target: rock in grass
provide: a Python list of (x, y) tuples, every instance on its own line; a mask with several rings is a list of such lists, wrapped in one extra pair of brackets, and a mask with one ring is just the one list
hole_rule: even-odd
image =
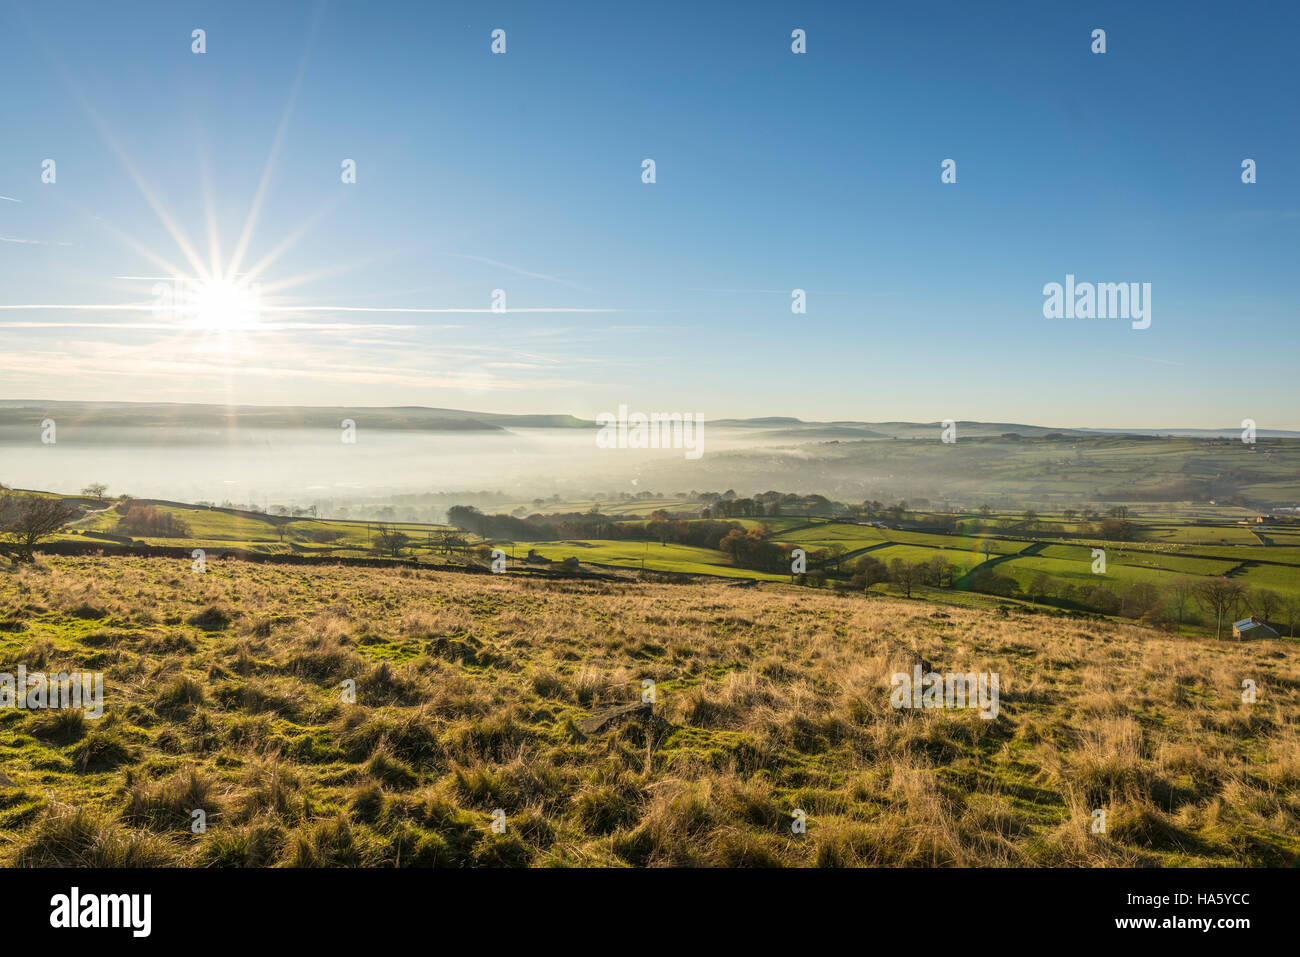
[(653, 717), (653, 704), (648, 702), (637, 702), (630, 704), (617, 706), (603, 710), (592, 716), (577, 722), (578, 729), (584, 734), (589, 735), (598, 733), (616, 725), (631, 720), (649, 719)]

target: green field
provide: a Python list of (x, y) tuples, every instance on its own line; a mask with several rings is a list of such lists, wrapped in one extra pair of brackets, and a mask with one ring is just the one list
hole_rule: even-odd
[(787, 582), (791, 576), (772, 574), (738, 568), (731, 564), (727, 555), (720, 551), (675, 544), (660, 544), (656, 542), (615, 542), (599, 540), (516, 543), (513, 550), (520, 559), (531, 549), (541, 556), (557, 562), (572, 557), (584, 564), (608, 565), (682, 574), (703, 574)]
[(901, 545), (926, 546), (970, 552), (982, 556), (987, 542), (990, 555), (1013, 554), (1023, 549), (1028, 542), (1002, 539), (990, 536), (972, 536), (933, 534), (888, 528), (884, 529), (842, 522), (827, 522), (814, 527), (770, 536), (775, 541), (803, 546), (844, 546), (852, 550), (888, 542)]
[(1241, 578), (1253, 587), (1270, 589), (1282, 594), (1300, 594), (1300, 566), (1249, 564), (1240, 573)]
[[(1240, 561), (1143, 551), (1137, 551), (1112, 545), (1104, 547), (1107, 565), (1118, 565), (1161, 570), (1187, 575), (1225, 575), (1239, 565)], [(1092, 547), (1071, 545), (1048, 545), (1038, 553), (1042, 557), (1087, 562), (1090, 566), (1092, 559)]]
[[(896, 560), (911, 565), (946, 559), (959, 580), (957, 589), (924, 589), (931, 599), (956, 604), (1007, 601), (963, 591), (974, 583), (969, 573), (985, 568), (1014, 582), (1023, 600), (1041, 574), (1055, 583), (1049, 594), (1058, 593), (1060, 584), (1107, 587), (1120, 596), (1138, 582), (1165, 590), (1177, 580), (1226, 575), (1252, 591), (1267, 589), (1284, 598), (1300, 597), (1300, 531), (1288, 526), (1256, 532), (1254, 526), (1224, 521), (1221, 508), (1215, 525), (1178, 524), (1167, 513), (1181, 509), (1167, 507), (1150, 520), (1136, 517), (1137, 540), (1128, 543), (1062, 538), (1068, 527), (1042, 512), (1039, 538), (1026, 534), (1013, 539), (989, 534), (946, 534), (877, 527), (864, 523), (792, 516), (726, 520), (748, 531), (763, 530), (768, 541), (809, 551), (814, 571), (823, 550), (831, 560), (848, 556), (843, 565), (832, 565), (832, 572), (847, 580), (861, 556), (868, 555), (891, 567)], [(195, 547), (217, 551), (235, 547), (270, 554), (377, 556), (374, 543), (380, 523), (276, 516), (167, 503), (140, 502), (184, 521), (192, 534), (182, 538), (135, 538), (151, 545)], [(773, 581), (788, 580), (789, 575), (736, 566), (724, 552), (668, 541), (584, 539), (491, 543), (505, 549), (517, 569), (530, 548), (553, 563), (572, 558), (587, 566)], [(400, 557), (445, 562), (450, 552), (436, 540), (449, 532), (470, 546), (484, 544), (477, 536), (445, 526), (397, 523), (386, 526), (410, 537)], [(117, 510), (96, 510), (64, 529), (58, 538), (94, 545), (96, 533), (122, 535)], [(602, 512), (634, 526), (646, 523), (651, 512), (683, 505), (675, 500), (637, 501), (602, 506)], [(1015, 515), (994, 513), (975, 519), (963, 517), (956, 527), (970, 530), (1012, 525)], [(1106, 574), (1092, 573), (1093, 549), (1100, 547), (1106, 551)], [(1188, 521), (1204, 521), (1205, 508), (1187, 507)], [(557, 512), (581, 511), (581, 503), (552, 503)], [(679, 510), (673, 522), (695, 521)], [(93, 505), (84, 499), (68, 498), (83, 506)], [(461, 548), (460, 560), (475, 560)]]
[[(188, 526), (192, 534), (183, 538), (131, 536), (152, 545), (189, 546), (207, 548), (243, 548), (268, 554), (328, 552), (370, 551), (378, 526), (407, 534), (417, 552), (428, 534), (455, 531), (451, 526), (280, 517), (172, 504), (141, 503), (174, 517)], [(111, 508), (90, 515), (67, 526), (59, 538), (68, 541), (87, 541), (86, 533), (124, 534), (119, 527), (120, 514)]]
[(997, 573), (1015, 578), (1023, 590), (1027, 589), (1036, 575), (1043, 573), (1058, 581), (1067, 580), (1074, 584), (1131, 584), (1135, 582), (1145, 582), (1157, 585), (1167, 584), (1177, 575), (1163, 570), (1107, 562), (1107, 571), (1103, 574), (1094, 574), (1091, 570), (1091, 560), (1082, 561), (1034, 556), (1024, 556), (999, 564), (996, 568)]
[(1143, 526), (1143, 536), (1146, 541), (1186, 544), (1209, 544), (1254, 545), (1260, 544), (1259, 540), (1247, 525), (1217, 525), (1209, 526), (1191, 525), (1153, 524)]

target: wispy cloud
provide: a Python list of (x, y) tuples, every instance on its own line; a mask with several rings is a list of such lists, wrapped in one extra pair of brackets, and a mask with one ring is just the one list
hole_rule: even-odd
[(572, 281), (548, 274), (527, 270), (520, 267), (485, 257), (466, 254), (455, 254), (460, 258), (487, 264), (527, 277), (560, 284), (580, 291), (591, 292), (589, 288)]
[(0, 372), (10, 387), (47, 382), (52, 378), (109, 384), (128, 379), (138, 388), (177, 382), (205, 383), (216, 389), (221, 383), (244, 382), (251, 387), (290, 380), (307, 383), (378, 387), (435, 388), (514, 391), (531, 387), (573, 388), (585, 381), (562, 371), (563, 360), (535, 362), (507, 347), (440, 348), (434, 353), (412, 348), (412, 342), (394, 342), (362, 354), (341, 355), (332, 347), (297, 338), (229, 356), (207, 348), (201, 340), (171, 338), (138, 345), (73, 340), (61, 343), (58, 350), (29, 350), (20, 356), (0, 349)]
[[(176, 323), (148, 323), (56, 322), (0, 322), (0, 328), (29, 329), (71, 328), (180, 331), (194, 331), (196, 326)], [(411, 330), (423, 327), (405, 324), (329, 323), (289, 323), (260, 324), (256, 326), (242, 327), (238, 330), (242, 335), (252, 332), (306, 331), (395, 330)]]
[(151, 304), (0, 304), (0, 310), (88, 310), (111, 311), (152, 311), (155, 307)]
[(0, 200), (2, 200), (17, 203), (22, 203), (22, 200), (17, 199), (9, 196), (0, 195)]
[(0, 242), (29, 245), (71, 246), (73, 243), (59, 241), (30, 239), (0, 236)]
[[(340, 306), (329, 305), (325, 306), (261, 306), (257, 311), (261, 313), (305, 313), (328, 312), (363, 313), (448, 314), (570, 313), (615, 313), (623, 310), (608, 308), (541, 307), (510, 308), (499, 310), (488, 308), (455, 307), (437, 308)], [(154, 303), (144, 304), (0, 304), (0, 310), (57, 310), (150, 312), (158, 308)]]
[[(773, 294), (790, 295), (792, 289), (746, 288), (719, 288), (689, 287), (684, 291), (691, 292), (696, 292), (726, 294)], [(846, 295), (846, 293), (820, 290), (805, 290), (809, 295), (828, 296)]]
[(443, 308), (370, 307), (318, 306), (284, 306), (282, 307), (262, 307), (261, 312), (356, 312), (367, 313), (472, 314), (549, 313), (614, 313), (622, 310), (607, 308), (543, 307), (507, 308), (503, 309), (455, 307)]

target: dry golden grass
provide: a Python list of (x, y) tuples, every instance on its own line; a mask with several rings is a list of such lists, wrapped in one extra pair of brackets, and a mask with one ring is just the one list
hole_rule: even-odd
[[(52, 712), (0, 711), (0, 767), (17, 785), (0, 789), (0, 860), (17, 865), (714, 865), (930, 866), (1015, 865), (1284, 865), (1300, 853), (1300, 652), (1294, 642), (1250, 643), (1178, 638), (1132, 626), (963, 609), (778, 586), (742, 590), (718, 584), (590, 584), (349, 567), (285, 567), (213, 562), (205, 576), (190, 575), (188, 562), (140, 559), (48, 559), (42, 566), (0, 573), (0, 670), (99, 671), (105, 675), (105, 716), (95, 721)], [(991, 722), (968, 710), (895, 710), (889, 705), (890, 675), (919, 662), (938, 672), (997, 672), (1001, 682), (1000, 715)], [(574, 723), (599, 707), (636, 701), (646, 678), (656, 681), (662, 728), (633, 723), (587, 738)], [(1258, 684), (1256, 703), (1241, 701), (1245, 678)], [(206, 833), (190, 831), (195, 808), (207, 816)], [(790, 830), (796, 809), (806, 813), (806, 834)], [(1106, 833), (1091, 831), (1097, 809), (1106, 811)], [(490, 828), (496, 808), (507, 815), (503, 834)], [(356, 703), (344, 701), (343, 683), (355, 681)]]

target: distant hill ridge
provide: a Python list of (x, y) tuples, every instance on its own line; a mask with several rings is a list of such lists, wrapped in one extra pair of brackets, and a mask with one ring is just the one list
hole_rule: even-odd
[[(46, 416), (56, 418), (61, 426), (163, 428), (339, 428), (343, 419), (363, 421), (366, 428), (399, 431), (468, 431), (497, 432), (513, 429), (597, 429), (597, 422), (564, 413), (495, 413), (417, 406), (384, 407), (223, 405), (196, 403), (98, 402), (31, 399), (0, 399), (0, 428), (29, 427)], [(871, 422), (852, 420), (808, 421), (786, 416), (705, 419), (711, 427), (755, 430), (756, 437), (802, 439), (862, 439), (921, 438), (936, 435), (943, 425), (938, 422)], [(1033, 438), (1050, 434), (1077, 435), (1216, 437), (1239, 437), (1240, 428), (1209, 429), (1192, 427), (1119, 429), (1113, 428), (1058, 428), (1020, 423), (996, 423), (962, 420), (956, 423), (958, 436), (985, 437), (1011, 433)], [(1258, 429), (1257, 435), (1267, 437), (1300, 437), (1300, 431)]]
[(497, 432), (512, 428), (594, 428), (595, 423), (564, 414), (519, 414), (483, 413), (425, 407), (297, 406), (256, 406), (168, 403), (72, 402), (29, 400), (0, 400), (0, 426), (29, 426), (46, 415), (56, 418), (60, 426), (92, 427), (284, 429), (297, 428), (339, 428), (342, 421), (350, 418), (370, 429), (402, 431), (474, 431)]

